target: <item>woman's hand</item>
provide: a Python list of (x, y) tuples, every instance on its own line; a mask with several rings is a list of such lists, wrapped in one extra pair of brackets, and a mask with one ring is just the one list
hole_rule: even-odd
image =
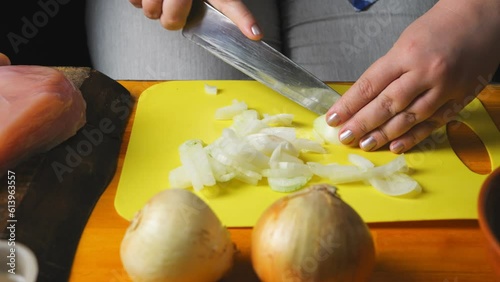
[(370, 66), (337, 103), (331, 107), (327, 114), (327, 122), (334, 127), (343, 124), (338, 136), (343, 144), (358, 145), (365, 151), (375, 150), (389, 143), (390, 150), (395, 153), (404, 153), (428, 136), (435, 130), (455, 118), (458, 114), (484, 87), (491, 79), (500, 62), (500, 0), (473, 1), (441, 0), (429, 11), (413, 23), (405, 30), (389, 52)]
[(10, 65), (11, 63), (8, 57), (5, 55), (1, 53), (0, 54), (0, 66)]
[[(183, 28), (192, 5), (192, 0), (129, 0), (136, 8), (142, 8), (145, 16), (151, 19), (158, 19), (164, 28), (170, 30), (177, 30)], [(237, 25), (244, 35), (253, 40), (258, 40), (262, 38), (262, 33), (254, 17), (241, 0), (209, 0), (208, 2), (234, 22)]]

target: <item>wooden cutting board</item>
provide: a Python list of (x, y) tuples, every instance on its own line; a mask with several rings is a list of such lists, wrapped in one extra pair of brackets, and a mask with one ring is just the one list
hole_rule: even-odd
[[(178, 146), (186, 140), (196, 138), (210, 143), (221, 135), (222, 130), (232, 122), (214, 120), (215, 109), (228, 105), (235, 99), (246, 102), (249, 107), (263, 114), (291, 113), (295, 116), (294, 121), (299, 134), (311, 134), (312, 121), (318, 116), (255, 81), (177, 81), (157, 84), (146, 90), (140, 97), (115, 200), (116, 211), (129, 221), (149, 198), (163, 189), (170, 188), (168, 176), (170, 170), (180, 165)], [(413, 177), (420, 183), (424, 191), (419, 197), (409, 198), (389, 197), (362, 183), (338, 185), (340, 196), (358, 212), (366, 222), (454, 219), (477, 219), (476, 205), (479, 189), (486, 176), (472, 172), (459, 159), (450, 145), (444, 126), (413, 150), (405, 154), (408, 163), (414, 171)], [(271, 191), (266, 182), (262, 181), (256, 186), (234, 181), (222, 186), (222, 193), (215, 197), (206, 197), (200, 194), (214, 210), (227, 227), (251, 227), (270, 204), (286, 194)], [(492, 167), (498, 167), (500, 163), (500, 133), (479, 100), (475, 100), (462, 111), (462, 122), (468, 125), (482, 140), (490, 156)], [(367, 153), (355, 148), (349, 148), (344, 146), (328, 145), (328, 154), (304, 154), (305, 161), (348, 163), (347, 156), (351, 152), (367, 157), (377, 165), (387, 163), (397, 156), (385, 150)], [(219, 95), (205, 94), (204, 83), (219, 87)], [(330, 85), (339, 92), (344, 93), (349, 86)], [(319, 178), (313, 178), (310, 183), (329, 182)]]
[[(68, 281), (74, 256), (87, 221), (95, 205), (115, 174), (124, 132), (135, 101), (127, 89), (101, 72), (89, 68), (71, 67), (57, 67), (80, 89), (87, 105), (86, 118), (87, 122), (74, 136), (48, 151), (34, 156), (12, 169), (16, 184), (11, 184), (12, 178), (7, 179), (7, 174), (0, 178), (0, 239), (8, 239), (15, 235), (15, 242), (24, 244), (35, 253), (38, 263), (38, 273), (37, 282)], [(7, 201), (8, 192), (8, 186), (15, 189), (15, 210), (8, 208)], [(15, 227), (15, 233), (11, 233), (11, 229), (7, 229), (12, 223)], [(24, 267), (19, 263), (19, 268)]]

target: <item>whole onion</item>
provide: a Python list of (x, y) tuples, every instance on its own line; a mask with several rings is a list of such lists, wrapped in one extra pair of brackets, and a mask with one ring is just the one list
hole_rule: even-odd
[(210, 282), (217, 281), (227, 273), (232, 267), (235, 248), (228, 231), (221, 223), (215, 214), (204, 201), (191, 191), (173, 188), (164, 190), (153, 196), (137, 214), (130, 224), (121, 243), (120, 253), (123, 266), (133, 281), (137, 281)]
[(334, 187), (324, 184), (309, 187), (284, 197), (276, 201), (262, 214), (254, 228), (252, 234), (251, 256), (254, 269), (261, 280), (266, 282), (283, 281), (349, 281), (367, 281), (371, 274), (375, 263), (375, 248), (371, 234), (367, 226), (355, 210), (339, 198)]

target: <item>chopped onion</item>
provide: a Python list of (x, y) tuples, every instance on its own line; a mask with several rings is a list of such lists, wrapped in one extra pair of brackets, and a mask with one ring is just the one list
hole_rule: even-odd
[(188, 140), (181, 144), (179, 148), (181, 162), (187, 173), (194, 189), (198, 191), (202, 189), (205, 186), (212, 186), (216, 184), (216, 180), (212, 172), (207, 153), (203, 148), (202, 141), (200, 140)]
[(214, 282), (219, 280), (232, 268), (235, 248), (229, 233), (208, 205), (195, 194), (185, 189), (171, 188), (162, 191), (153, 196), (136, 215), (131, 222), (121, 243), (120, 256), (124, 268), (134, 282), (170, 281), (175, 282), (193, 281), (206, 282)]
[(327, 124), (326, 121), (326, 115), (321, 115), (316, 118), (313, 122), (313, 130), (328, 144), (333, 144), (340, 145), (342, 144), (339, 139), (338, 136), (340, 128), (341, 127), (333, 127)]
[(267, 127), (269, 128), (265, 128), (260, 131), (262, 133), (268, 134), (275, 135), (284, 139), (290, 142), (293, 142), (297, 137), (295, 128), (291, 127)]
[(419, 183), (407, 174), (401, 173), (395, 173), (388, 176), (380, 178), (371, 178), (367, 181), (377, 190), (387, 195), (392, 196), (405, 196), (410, 195), (415, 196), (421, 193), (422, 189)]
[(215, 113), (215, 119), (218, 120), (224, 120), (231, 119), (238, 114), (248, 109), (248, 107), (246, 103), (245, 102), (241, 102), (237, 100), (233, 100), (232, 104), (221, 108), (217, 109)]
[[(312, 133), (314, 140), (297, 137), (297, 131), (293, 126), (293, 114), (260, 115), (255, 109), (248, 109), (247, 103), (233, 99), (232, 104), (216, 110), (216, 119), (232, 119), (233, 123), (222, 131), (222, 135), (204, 148), (200, 140), (191, 140), (184, 145), (184, 149), (180, 148), (182, 165), (172, 170), (169, 176), (171, 186), (184, 188), (193, 187), (197, 192), (218, 183), (236, 180), (256, 186), (263, 178), (267, 178), (267, 182), (272, 190), (283, 192), (290, 192), (304, 187), (314, 175), (330, 180), (333, 185), (361, 181), (387, 195), (397, 196), (421, 192), (421, 186), (407, 174), (409, 169), (403, 155), (384, 165), (376, 166), (369, 160), (359, 155), (351, 154), (348, 157), (352, 165), (343, 165), (332, 163), (304, 162), (301, 157), (301, 153), (328, 153), (323, 144), (341, 144), (338, 140), (338, 129), (327, 125), (324, 114), (314, 120)], [(196, 147), (186, 146), (190, 142), (196, 142)], [(284, 168), (282, 164), (287, 164), (289, 168)]]
[(292, 126), (294, 115), (292, 114), (278, 114), (274, 115), (264, 114), (263, 117), (262, 121), (268, 125), (271, 126)]
[(363, 170), (367, 170), (373, 168), (375, 165), (369, 160), (357, 154), (349, 154), (348, 156), (348, 160), (356, 166), (362, 169)]
[(233, 117), (233, 124), (229, 128), (242, 137), (259, 132), (261, 130), (268, 127), (268, 125), (258, 118), (257, 112), (253, 110), (245, 110)]
[(324, 147), (319, 143), (315, 141), (309, 139), (301, 138), (296, 138), (291, 142), (293, 146), (299, 150), (299, 151), (308, 152), (318, 153), (322, 154), (326, 153), (326, 151)]
[(209, 85), (205, 83), (204, 86), (205, 93), (211, 95), (217, 95), (218, 91), (218, 88), (215, 86)]
[(251, 257), (253, 268), (261, 281), (368, 281), (375, 264), (375, 246), (369, 229), (357, 212), (346, 203), (340, 199), (335, 188), (327, 185), (316, 185), (288, 195), (276, 201), (261, 215), (253, 229), (252, 236)]
[(180, 166), (170, 171), (169, 176), (169, 180), (170, 184), (174, 187), (183, 188), (187, 188), (192, 186), (191, 178), (188, 171), (185, 166)]
[(405, 159), (403, 155), (399, 155), (396, 159), (384, 165), (368, 168), (361, 169), (356, 166), (332, 164), (327, 165), (311, 162), (309, 164), (313, 173), (331, 180), (333, 184), (339, 184), (367, 180), (374, 177), (382, 177), (390, 175), (397, 172), (404, 172), (408, 170), (408, 167)]
[[(418, 182), (405, 173), (397, 172), (381, 177), (376, 177), (368, 178), (367, 182), (377, 190), (387, 195), (392, 196), (418, 195), (422, 192), (422, 189)], [(355, 154), (350, 154), (348, 157), (351, 162), (362, 169), (366, 170), (370, 169), (374, 167), (373, 163), (367, 159), (359, 155)]]
[(268, 183), (270, 187), (273, 191), (280, 192), (292, 192), (300, 189), (304, 187), (308, 182), (311, 178), (310, 176), (296, 176), (292, 177), (268, 177)]
[(298, 158), (298, 153), (288, 142), (284, 142), (279, 145), (278, 146), (273, 152), (271, 156), (269, 161), (270, 167), (272, 167), (277, 163), (282, 162), (303, 163), (302, 159)]
[(280, 145), (280, 144), (288, 142), (286, 140), (278, 136), (270, 134), (262, 133), (256, 133), (248, 135), (245, 138), (247, 142), (251, 145), (256, 149), (260, 151), (266, 155), (270, 156), (275, 149)]
[[(234, 178), (236, 174), (235, 174), (234, 170), (218, 161), (211, 156), (210, 157), (210, 154), (208, 159), (214, 176), (217, 182), (225, 182), (229, 181)], [(176, 185), (171, 182), (171, 185)], [(183, 187), (178, 187), (181, 188), (185, 188)]]
[(313, 174), (310, 169), (308, 165), (302, 163), (294, 162), (277, 162), (273, 164), (272, 168), (263, 171), (263, 175), (267, 177), (284, 177), (305, 176), (312, 176)]

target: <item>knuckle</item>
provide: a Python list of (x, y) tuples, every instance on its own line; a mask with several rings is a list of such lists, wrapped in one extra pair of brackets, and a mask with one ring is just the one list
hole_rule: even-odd
[(430, 117), (436, 113), (437, 107), (436, 102), (431, 102), (436, 100), (434, 99), (433, 99), (428, 96), (427, 97), (423, 97), (418, 101), (418, 105), (414, 108), (413, 108), (415, 112), (417, 112), (421, 120), (423, 120), (426, 118)]
[(406, 138), (413, 146), (419, 143), (423, 140), (431, 135), (434, 131), (440, 127), (441, 127), (441, 123), (437, 120), (433, 119), (429, 119), (421, 123), (416, 127), (415, 127), (406, 134)]
[(382, 95), (378, 96), (380, 97), (380, 107), (391, 116), (395, 116), (397, 113), (397, 109), (394, 108), (394, 101), (391, 97), (382, 94)]
[(442, 112), (439, 118), (445, 123), (451, 122), (457, 120), (459, 116), (457, 112), (452, 109), (449, 108)]
[(162, 13), (162, 0), (149, 0), (147, 1), (137, 1), (142, 3), (143, 11), (144, 15), (149, 18), (152, 19), (159, 19)]
[(148, 9), (143, 8), (143, 12), (146, 17), (150, 19), (157, 19), (161, 16), (156, 12), (154, 10)]
[(441, 56), (437, 56), (430, 60), (429, 67), (429, 73), (436, 77), (442, 77), (447, 75), (451, 69), (452, 67), (446, 58)]
[(429, 131), (433, 131), (441, 127), (442, 125), (442, 123), (436, 119), (432, 118), (425, 121), (426, 126), (429, 128)]
[(372, 82), (368, 79), (364, 78), (361, 78), (356, 81), (357, 86), (358, 94), (361, 98), (362, 99), (366, 100), (370, 100), (373, 98), (374, 94), (374, 87)]
[(390, 137), (389, 139), (387, 132), (383, 129), (380, 129), (378, 130), (380, 138), (383, 142), (384, 143), (386, 143), (390, 141)]
[(346, 100), (342, 103), (338, 105), (340, 105), (341, 109), (345, 114), (349, 116), (353, 116), (355, 114), (354, 107), (352, 104), (352, 102)]
[(415, 113), (411, 112), (406, 112), (406, 111), (402, 113), (403, 119), (404, 120), (406, 124), (413, 125), (417, 122), (417, 117)]
[(354, 120), (353, 118), (352, 124), (353, 124), (352, 128), (356, 129), (354, 130), (361, 133), (361, 135), (364, 135), (369, 132), (369, 130), (366, 124), (366, 123), (361, 120), (355, 118)]
[(427, 136), (421, 135), (423, 136), (418, 136), (417, 132), (415, 130), (411, 130), (406, 134), (405, 139), (405, 147), (413, 147), (426, 137)]

